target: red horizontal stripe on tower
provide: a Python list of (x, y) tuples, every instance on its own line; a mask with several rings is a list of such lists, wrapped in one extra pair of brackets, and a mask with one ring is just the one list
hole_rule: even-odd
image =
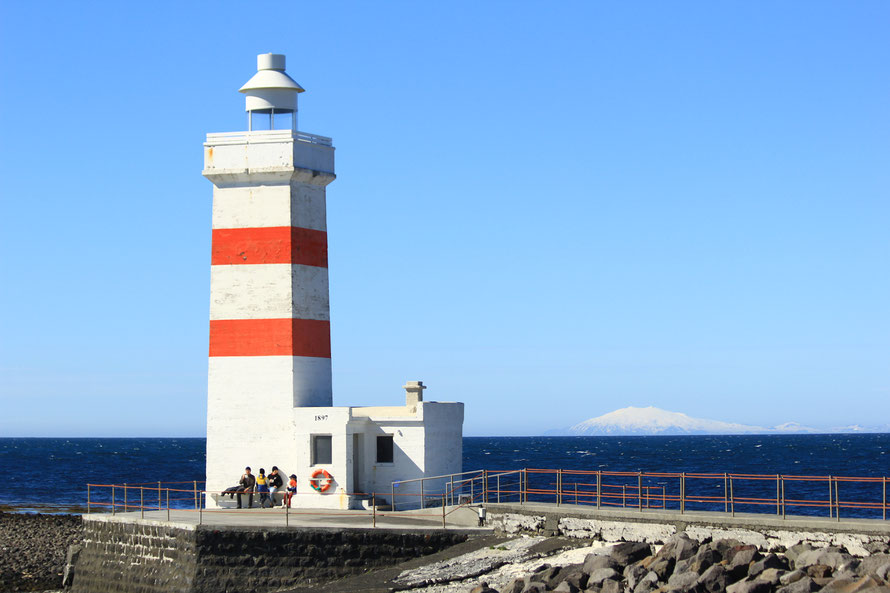
[(211, 320), (209, 357), (228, 356), (301, 356), (327, 358), (331, 358), (330, 331), (330, 321), (282, 318), (279, 319)]
[(256, 227), (233, 229), (213, 229), (211, 265), (258, 264), (301, 264), (320, 267), (327, 267), (327, 232), (297, 227)]

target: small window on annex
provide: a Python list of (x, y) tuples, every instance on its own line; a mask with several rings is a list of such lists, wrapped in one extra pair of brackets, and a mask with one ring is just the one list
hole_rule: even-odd
[(332, 464), (332, 437), (329, 435), (312, 435), (312, 465), (327, 464)]
[(379, 463), (393, 463), (394, 459), (394, 452), (393, 435), (377, 436), (376, 461)]

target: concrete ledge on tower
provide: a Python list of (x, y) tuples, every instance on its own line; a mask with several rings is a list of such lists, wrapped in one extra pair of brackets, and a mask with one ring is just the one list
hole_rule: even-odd
[(246, 132), (208, 134), (204, 147), (205, 164), (202, 174), (218, 186), (261, 181), (273, 183), (287, 183), (298, 170), (301, 182), (325, 186), (334, 180), (334, 150), (330, 138), (288, 130), (263, 130)]

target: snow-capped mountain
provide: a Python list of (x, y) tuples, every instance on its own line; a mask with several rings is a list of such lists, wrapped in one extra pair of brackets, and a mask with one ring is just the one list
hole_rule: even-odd
[(771, 434), (861, 433), (890, 432), (890, 425), (870, 427), (865, 427), (858, 425), (822, 429), (806, 426), (796, 422), (788, 422), (772, 427), (764, 427), (691, 417), (683, 413), (669, 411), (650, 406), (648, 407), (626, 407), (576, 424), (567, 429), (547, 431), (552, 435), (585, 435), (589, 436), (610, 435), (618, 436), (629, 435), (696, 435), (707, 434), (720, 435), (743, 434)]
[(588, 419), (569, 428), (569, 434), (582, 435), (651, 435), (662, 434), (667, 435), (690, 434), (747, 434), (768, 432), (767, 428), (696, 418), (677, 412), (671, 412), (650, 406), (645, 408), (629, 407), (620, 409), (595, 418)]

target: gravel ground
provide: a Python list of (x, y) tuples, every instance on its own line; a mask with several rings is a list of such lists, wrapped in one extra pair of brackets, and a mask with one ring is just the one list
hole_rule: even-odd
[(78, 515), (28, 514), (0, 512), (0, 593), (24, 591), (43, 591), (60, 589), (68, 546), (80, 542), (82, 537), (81, 519)]

